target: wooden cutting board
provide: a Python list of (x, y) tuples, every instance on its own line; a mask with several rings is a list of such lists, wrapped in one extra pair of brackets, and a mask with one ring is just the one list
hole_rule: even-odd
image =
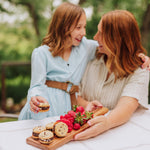
[[(82, 126), (81, 127), (79, 130), (73, 130), (69, 133), (66, 134), (68, 135), (63, 138), (54, 137), (53, 142), (48, 145), (41, 144), (38, 140), (34, 140), (32, 137), (32, 136), (27, 138), (26, 141), (26, 143), (41, 149), (44, 150), (54, 150), (63, 145), (67, 143), (72, 140), (75, 135), (89, 127), (89, 126), (87, 123)], [(104, 107), (103, 108), (99, 108), (94, 111), (93, 110), (94, 116), (95, 117), (101, 115), (103, 115), (108, 112), (108, 108)]]

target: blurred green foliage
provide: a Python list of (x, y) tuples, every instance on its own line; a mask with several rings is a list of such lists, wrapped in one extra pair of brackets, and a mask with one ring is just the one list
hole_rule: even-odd
[(0, 118), (0, 123), (4, 122), (17, 121), (19, 119), (13, 118)]
[[(42, 40), (46, 33), (52, 13), (55, 8), (53, 4), (54, 0), (44, 0), (39, 3), (39, 0), (32, 1), (28, 0), (24, 1), (25, 0), (5, 0), (14, 6), (23, 8), (22, 13), (26, 12), (29, 14), (28, 18), (22, 21), (17, 21), (12, 24), (8, 23), (0, 23), (0, 30), (1, 28), (0, 37), (0, 64), (5, 61), (7, 62), (10, 61), (30, 61), (32, 52), (34, 48), (40, 45)], [(137, 0), (133, 1), (127, 0), (126, 1), (122, 0), (111, 0), (107, 1), (103, 0), (84, 0), (81, 4), (82, 7), (93, 7), (93, 14), (90, 20), (87, 21), (87, 37), (92, 39), (95, 34), (97, 30), (97, 26), (99, 22), (102, 15), (107, 12), (116, 9), (124, 9), (128, 10), (132, 12), (136, 18), (140, 28), (142, 25), (142, 20), (148, 4), (150, 4), (150, 0)], [(6, 91), (7, 97), (12, 97), (15, 101), (16, 104), (27, 95), (27, 91), (29, 87), (30, 82), (30, 78), (31, 68), (26, 66), (18, 66), (12, 67), (6, 67)], [(7, 9), (2, 9), (2, 3), (0, 3), (0, 12), (5, 13), (11, 14), (15, 14)], [(146, 48), (150, 56), (150, 43), (147, 43)], [(1, 83), (0, 85), (0, 91), (1, 89)], [(149, 100), (150, 103), (150, 97)], [(0, 68), (1, 70), (1, 65)]]
[[(37, 42), (33, 36), (35, 36), (36, 37), (32, 31), (33, 30), (32, 28), (27, 26), (28, 25), (21, 25), (18, 27), (10, 27), (10, 26), (6, 24), (2, 24), (1, 23), (0, 28), (3, 29), (1, 33), (0, 31), (0, 61), (1, 63), (15, 61), (23, 61), (25, 62), (30, 61), (31, 53)], [(26, 66), (7, 66), (5, 69), (5, 75), (6, 81), (5, 79), (6, 89), (6, 97), (12, 97), (16, 103), (20, 102), (21, 99), (25, 97), (26, 97), (30, 82), (30, 73), (31, 68)], [(0, 68), (1, 70), (1, 65)], [(0, 87), (1, 89), (1, 85)]]

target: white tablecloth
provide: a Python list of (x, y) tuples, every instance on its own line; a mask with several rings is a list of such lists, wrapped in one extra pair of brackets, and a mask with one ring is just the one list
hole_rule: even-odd
[[(57, 149), (60, 150), (150, 150), (150, 109), (148, 110), (138, 109), (134, 114), (130, 120), (130, 121), (123, 125), (116, 128), (110, 130), (94, 138), (89, 139), (84, 141), (72, 141)], [(17, 121), (4, 123), (0, 123), (0, 150), (38, 150), (38, 148), (36, 148), (30, 145), (26, 144), (26, 138), (32, 135), (32, 128), (38, 125), (45, 125), (50, 122), (52, 121), (56, 121), (59, 117), (54, 117), (52, 118), (47, 118), (39, 121), (31, 120)]]

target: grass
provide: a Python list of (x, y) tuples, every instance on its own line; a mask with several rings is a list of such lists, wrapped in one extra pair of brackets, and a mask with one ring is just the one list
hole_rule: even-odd
[(4, 122), (17, 121), (19, 119), (15, 118), (0, 118), (0, 123)]

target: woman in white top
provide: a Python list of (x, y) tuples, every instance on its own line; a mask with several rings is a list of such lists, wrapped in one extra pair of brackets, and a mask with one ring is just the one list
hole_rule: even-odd
[(142, 63), (141, 59), (138, 57), (139, 53), (146, 53), (145, 49), (142, 47), (140, 34), (139, 30), (138, 25), (134, 17), (130, 12), (123, 10), (116, 10), (105, 14), (102, 18), (98, 26), (98, 30), (94, 38), (94, 39), (98, 41), (99, 45), (96, 55), (97, 59), (95, 59), (89, 63), (86, 70), (81, 83), (80, 94), (79, 92), (78, 104), (83, 106), (88, 111), (95, 109), (98, 105), (102, 105), (109, 108), (112, 111), (106, 116), (99, 116), (91, 119), (88, 123), (91, 127), (75, 136), (75, 140), (81, 140), (96, 136), (112, 128), (123, 124), (129, 120), (131, 116), (138, 107), (141, 106), (145, 108), (148, 103), (148, 92), (149, 76), (149, 72), (139, 67)]

